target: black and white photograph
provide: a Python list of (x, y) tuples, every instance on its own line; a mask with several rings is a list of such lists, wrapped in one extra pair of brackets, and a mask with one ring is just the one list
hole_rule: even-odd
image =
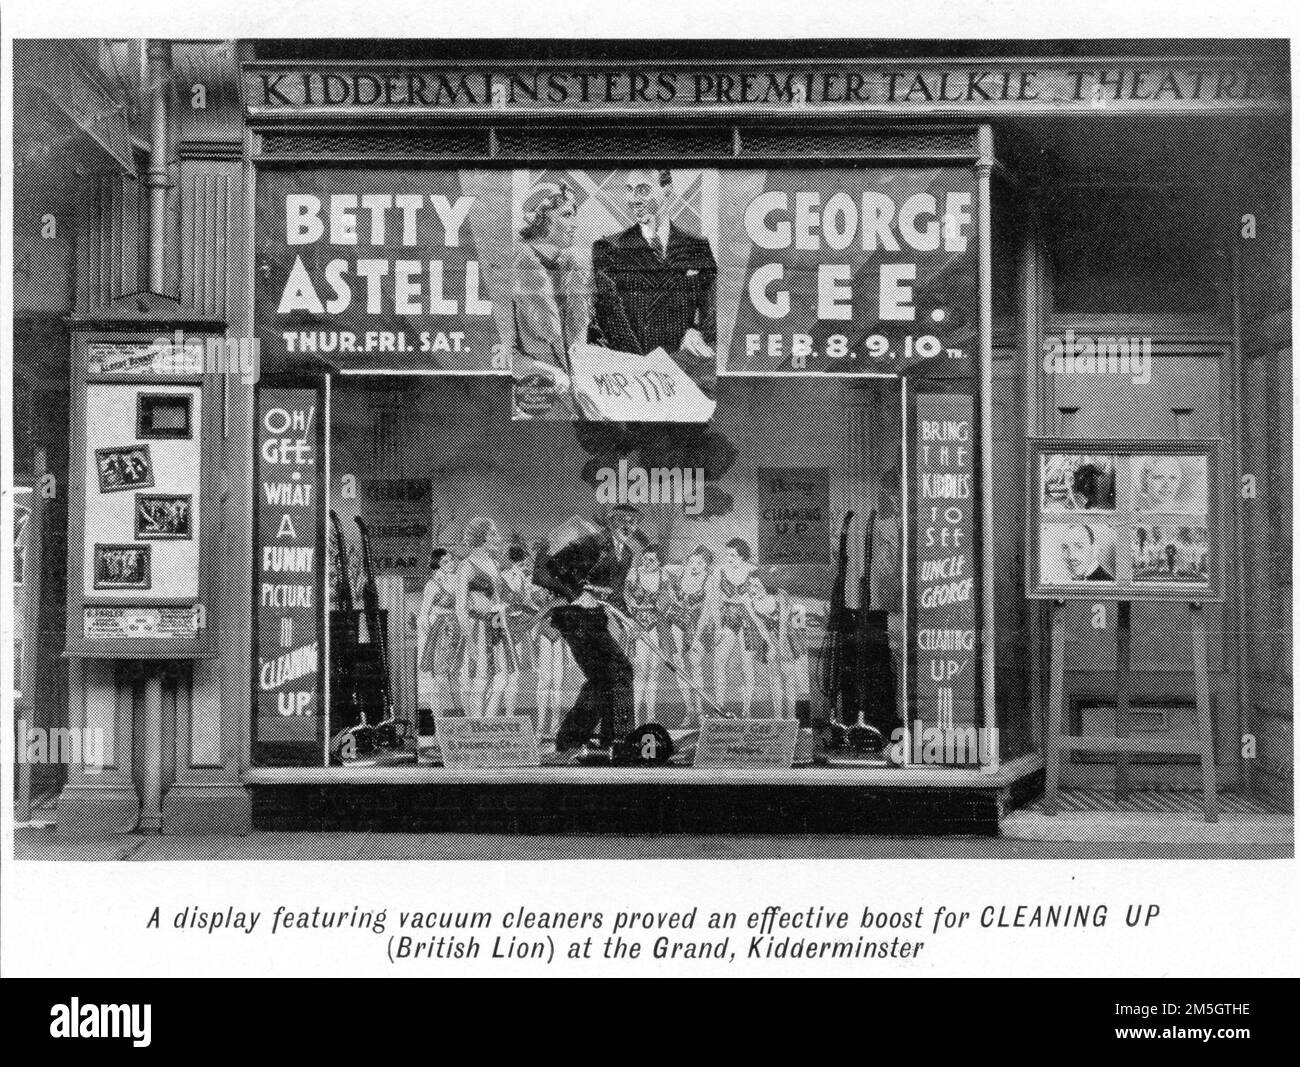
[(1042, 510), (1048, 513), (1081, 511), (1111, 511), (1116, 505), (1115, 457), (1105, 456), (1078, 456), (1054, 454), (1042, 458)]
[(192, 518), (192, 494), (182, 494), (138, 493), (135, 499), (135, 528), (134, 535), (137, 540), (189, 540), (193, 537)]
[(1113, 531), (1107, 525), (1089, 522), (1044, 523), (1041, 540), (1042, 568), (1046, 581), (1056, 584), (1079, 582), (1096, 582), (1113, 583), (1116, 577), (1115, 542)]
[(154, 486), (154, 473), (149, 445), (145, 444), (96, 449), (94, 455), (95, 463), (98, 474), (99, 492), (104, 494)]
[(1141, 455), (1132, 457), (1131, 465), (1134, 511), (1170, 515), (1204, 516), (1207, 512), (1207, 468), (1205, 459), (1200, 457), (1169, 455), (1159, 456)]
[(99, 589), (148, 590), (151, 584), (151, 550), (150, 546), (112, 544), (94, 546), (94, 588)]
[[(717, 204), (718, 172), (640, 167), (608, 173), (581, 171), (515, 172), (511, 186), (519, 225), (510, 266), (516, 418), (542, 417), (707, 422), (714, 409), (717, 336), (717, 264), (708, 235), (717, 235), (717, 218), (705, 216), (703, 204)], [(612, 386), (621, 378), (628, 386)]]
[[(13, 76), (5, 254), (14, 292), (4, 360), (5, 522), (15, 521), (0, 647), (23, 655), (0, 679), (17, 738), (6, 791), (15, 885), (27, 907), (71, 907), (48, 961), (6, 903), (6, 949), (27, 973), (631, 976), (1188, 975), (1294, 969), (1274, 938), (1295, 886), (1292, 636), (1291, 38), (1263, 16), (1130, 24), (1104, 13), (996, 11), (1001, 37), (944, 10), (855, 13), (836, 1), (769, 35), (717, 2), (595, 15), (579, 0), (493, 19), (434, 0), (394, 24), (363, 5), (132, 13), (73, 30), (57, 10), (4, 27)], [(67, 902), (107, 871), (151, 876), (92, 920)]]
[(1132, 547), (1133, 582), (1188, 582), (1209, 585), (1209, 558), (1208, 535), (1206, 527), (1179, 522), (1162, 526), (1155, 523), (1139, 523), (1134, 528)]

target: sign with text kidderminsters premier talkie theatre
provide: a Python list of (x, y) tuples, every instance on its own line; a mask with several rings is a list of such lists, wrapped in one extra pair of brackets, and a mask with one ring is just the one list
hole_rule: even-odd
[(608, 67), (600, 65), (530, 65), (513, 68), (419, 64), (357, 68), (353, 65), (299, 67), (289, 62), (246, 65), (245, 95), (254, 116), (279, 112), (345, 109), (375, 113), (498, 110), (677, 110), (806, 108), (811, 111), (874, 111), (897, 114), (1040, 114), (1066, 111), (1159, 112), (1208, 112), (1286, 108), (1289, 94), (1275, 72), (1226, 58), (1179, 61), (1130, 59), (1016, 60), (963, 60), (920, 64), (904, 61), (799, 65), (744, 62), (697, 66), (642, 64)]

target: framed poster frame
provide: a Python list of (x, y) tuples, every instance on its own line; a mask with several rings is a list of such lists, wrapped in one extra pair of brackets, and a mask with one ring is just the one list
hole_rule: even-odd
[[(104, 494), (150, 489), (155, 487), (155, 478), (151, 451), (148, 443), (96, 448), (95, 453), (99, 493)], [(118, 484), (111, 484), (105, 480), (103, 462), (106, 458), (127, 453), (137, 453), (141, 455), (145, 474), (137, 481), (122, 481)]]
[[(149, 491), (137, 493), (135, 499), (134, 540), (141, 541), (193, 540), (193, 493), (162, 493)], [(184, 532), (146, 532), (141, 523), (141, 505), (150, 501), (162, 501), (185, 502), (185, 517)]]
[[(93, 558), (95, 570), (93, 582), (95, 590), (108, 589), (122, 589), (148, 591), (152, 589), (152, 547), (148, 545), (121, 543), (108, 544), (94, 543)], [(139, 581), (112, 581), (100, 573), (101, 563), (106, 560), (108, 553), (135, 553), (142, 562)]]
[[(1224, 601), (1223, 487), (1220, 480), (1221, 439), (1133, 439), (1030, 436), (1027, 451), (1026, 589), (1028, 598), (1051, 601), (1217, 603)], [(1146, 490), (1154, 470), (1159, 488), (1154, 496)], [(1069, 577), (1072, 566), (1080, 569), (1079, 577)], [(1057, 552), (1064, 558), (1060, 567), (1054, 563)]]
[[(192, 438), (193, 430), (193, 395), (188, 393), (142, 393), (136, 397), (136, 438), (141, 441), (156, 440), (188, 440)], [(156, 407), (169, 402), (185, 409), (184, 425), (177, 429), (159, 429), (152, 425), (151, 413)]]
[[(63, 655), (80, 658), (129, 659), (194, 659), (215, 657), (217, 649), (216, 615), (209, 609), (216, 589), (218, 500), (204, 498), (201, 487), (213, 480), (220, 435), (220, 384), (215, 375), (202, 373), (202, 364), (176, 372), (131, 366), (122, 371), (97, 369), (90, 362), (90, 346), (103, 342), (122, 347), (139, 346), (143, 351), (161, 340), (171, 341), (175, 332), (164, 326), (112, 330), (91, 322), (85, 329), (71, 328), (71, 438), (69, 484), (69, 501), (85, 502), (89, 487), (84, 463), (88, 454), (87, 405), (90, 385), (135, 386), (146, 392), (175, 395), (184, 391), (196, 399), (207, 426), (198, 430), (200, 463), (192, 484), (185, 487), (186, 494), (203, 501), (197, 524), (191, 509), (191, 539), (198, 539), (197, 596), (161, 596), (153, 589), (102, 588), (85, 589), (86, 516), (84, 502), (69, 508), (68, 573), (67, 596), (69, 631)], [(190, 611), (195, 624), (191, 636), (87, 636), (86, 627), (91, 612), (133, 613), (152, 609), (172, 613)], [(209, 323), (187, 335), (187, 341), (206, 344), (208, 338), (222, 335)], [(152, 478), (149, 485), (122, 487), (134, 496), (141, 491), (157, 494), (169, 492)], [(133, 405), (128, 434), (137, 430), (137, 408)], [(134, 517), (130, 529), (121, 530), (123, 543), (134, 538)], [(190, 403), (192, 433), (196, 400)], [(144, 546), (168, 541), (144, 539)], [(135, 447), (149, 449), (148, 442), (136, 442)]]

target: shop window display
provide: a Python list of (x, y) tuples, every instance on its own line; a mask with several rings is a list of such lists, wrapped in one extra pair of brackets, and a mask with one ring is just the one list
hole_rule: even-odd
[[(402, 391), (399, 407), (387, 383), (335, 391), (331, 450), (335, 523), (329, 542), (331, 611), (361, 614), (356, 643), (337, 642), (333, 654), (367, 656), (369, 618), (356, 610), (368, 582), (377, 590), (395, 720), (412, 724), (408, 743), (405, 728), (337, 763), (440, 763), (433, 725), (439, 717), (526, 716), (540, 739), (544, 762), (565, 759), (591, 741), (615, 742), (636, 726), (658, 723), (677, 741), (677, 762), (690, 763), (690, 743), (704, 716), (822, 721), (828, 714), (821, 684), (837, 561), (833, 542), (846, 512), (876, 513), (872, 575), (877, 613), (891, 625), (896, 654), (902, 602), (899, 479), (901, 410), (898, 384), (821, 379), (723, 380), (717, 416), (711, 426), (604, 426), (511, 420), (509, 383), (483, 378), (434, 380)], [(851, 608), (861, 588), (865, 556), (856, 537), (844, 576)], [(584, 643), (600, 645), (605, 666), (594, 693), (581, 663)], [(808, 430), (790, 432), (772, 411), (800, 411)], [(365, 567), (356, 518), (367, 532), (371, 571)], [(590, 621), (572, 618), (575, 602), (594, 610)]]
[[(319, 720), (315, 741), (306, 722), (295, 728), (304, 762), (438, 763), (438, 719), (527, 719), (550, 760), (615, 750), (640, 726), (668, 730), (676, 762), (690, 763), (692, 736), (704, 719), (845, 721), (831, 740), (882, 762), (911, 698), (898, 693), (913, 660), (922, 712), (937, 726), (976, 726), (973, 415), (977, 272), (975, 185), (969, 168), (845, 166), (831, 169), (559, 168), (533, 170), (268, 169), (258, 173), (256, 307), (265, 374), (329, 384), (328, 535), (321, 501), (312, 512), (330, 565), (328, 729), (298, 672), (292, 706)], [(960, 654), (908, 647), (903, 618), (910, 598), (923, 631), (961, 631)], [(904, 590), (906, 524), (926, 521), (932, 536), (914, 560), (917, 589)], [(871, 646), (877, 661), (860, 683), (859, 649)], [(851, 512), (859, 522), (838, 554), (839, 533)]]

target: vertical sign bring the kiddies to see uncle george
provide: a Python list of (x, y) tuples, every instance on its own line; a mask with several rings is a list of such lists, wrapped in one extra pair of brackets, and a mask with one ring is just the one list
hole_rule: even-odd
[[(975, 726), (980, 672), (976, 589), (978, 561), (974, 540), (977, 487), (975, 472), (976, 426), (972, 396), (955, 393), (922, 393), (916, 397), (915, 422), (915, 618), (914, 729), (946, 731)], [(927, 738), (919, 739), (922, 752)]]

